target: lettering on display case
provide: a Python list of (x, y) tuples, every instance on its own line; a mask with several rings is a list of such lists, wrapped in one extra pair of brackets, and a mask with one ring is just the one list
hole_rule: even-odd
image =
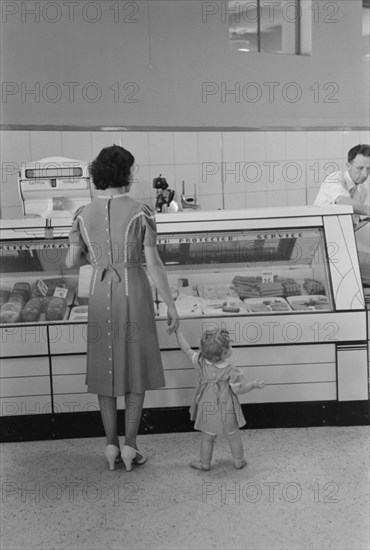
[(262, 240), (269, 239), (267, 240), (299, 238), (308, 236), (306, 231), (303, 236), (303, 233), (297, 232), (264, 233), (260, 233), (256, 235), (250, 232), (248, 233), (238, 233), (226, 235), (213, 234), (197, 235), (193, 234), (185, 236), (168, 236), (164, 237), (158, 236), (158, 244), (171, 244), (191, 243), (214, 242), (249, 241), (247, 242), (253, 241), (256, 239)]
[(0, 245), (0, 272), (4, 273), (43, 272), (52, 269), (53, 271), (63, 269), (68, 247), (68, 240), (56, 239), (38, 239), (40, 240), (12, 241), (3, 241)]
[(312, 229), (303, 232), (299, 230), (285, 231), (274, 230), (266, 232), (256, 231), (239, 231), (229, 232), (225, 235), (219, 232), (195, 233), (176, 235), (158, 235), (158, 249), (164, 263), (191, 264), (211, 263), (266, 262), (286, 262), (308, 264), (315, 262), (326, 262), (326, 256), (320, 245), (323, 241), (320, 229)]
[(225, 242), (237, 240), (234, 236), (222, 235), (207, 235), (206, 237), (193, 235), (186, 237), (171, 237), (161, 238), (159, 236), (157, 240), (158, 244), (173, 244), (192, 243), (215, 242)]
[(287, 239), (294, 238), (302, 238), (304, 234), (300, 233), (297, 233), (293, 232), (291, 233), (267, 233), (259, 234), (257, 235), (257, 239), (282, 239), (289, 238)]
[(54, 249), (68, 249), (68, 241), (52, 240), (47, 240), (43, 241), (37, 240), (38, 241), (20, 242), (19, 241), (13, 242), (5, 242), (0, 244), (0, 252), (26, 251)]

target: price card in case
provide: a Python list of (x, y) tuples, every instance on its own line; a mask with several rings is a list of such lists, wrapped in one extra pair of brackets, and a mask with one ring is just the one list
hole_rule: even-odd
[(240, 302), (238, 298), (236, 298), (228, 297), (226, 302), (223, 306), (222, 310), (223, 312), (238, 313), (240, 310)]
[(240, 302), (238, 298), (232, 297), (227, 297), (225, 307), (230, 308), (237, 308), (238, 310)]
[(68, 293), (68, 288), (62, 287), (58, 287), (58, 285), (55, 289), (53, 296), (56, 297), (62, 298), (66, 298), (66, 297)]
[(274, 273), (271, 271), (265, 271), (263, 272), (262, 273), (262, 283), (273, 283), (274, 281)]
[(48, 287), (46, 283), (41, 279), (37, 281), (37, 287), (40, 292), (43, 295), (41, 296), (46, 296), (48, 292)]

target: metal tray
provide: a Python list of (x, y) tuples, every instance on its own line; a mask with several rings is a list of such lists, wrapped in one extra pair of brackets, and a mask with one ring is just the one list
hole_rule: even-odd
[(265, 297), (261, 298), (249, 298), (244, 300), (244, 303), (248, 312), (257, 314), (282, 313), (292, 311), (292, 309), (288, 303), (284, 298), (278, 297)]
[(310, 310), (313, 311), (330, 310), (330, 304), (328, 298), (324, 295), (309, 295), (303, 296), (295, 296), (287, 297), (287, 300), (293, 310), (296, 311)]

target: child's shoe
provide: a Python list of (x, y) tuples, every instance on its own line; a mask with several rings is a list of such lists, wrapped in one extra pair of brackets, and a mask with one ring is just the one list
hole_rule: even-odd
[(234, 463), (234, 467), (237, 469), (241, 469), (248, 464), (244, 457), (243, 457), (239, 459), (233, 459)]
[(191, 462), (190, 463), (190, 467), (200, 470), (208, 471), (210, 470), (210, 466), (209, 462), (208, 464), (199, 459), (200, 460), (195, 460)]

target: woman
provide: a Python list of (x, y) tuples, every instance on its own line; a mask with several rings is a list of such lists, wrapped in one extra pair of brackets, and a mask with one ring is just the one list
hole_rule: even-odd
[(151, 280), (168, 306), (168, 332), (172, 334), (178, 327), (179, 320), (162, 262), (157, 251), (155, 215), (151, 206), (137, 201), (127, 195), (132, 185), (132, 168), (135, 160), (131, 153), (121, 147), (114, 145), (102, 150), (90, 166), (90, 173), (95, 186), (101, 192), (93, 201), (76, 212), (70, 234), (66, 264), (69, 268), (83, 264), (86, 254), (93, 267), (89, 296), (88, 319), (87, 374), (86, 379), (89, 393), (97, 393), (107, 442), (105, 453), (111, 471), (120, 459), (120, 452), (117, 430), (117, 396), (125, 395), (125, 444), (120, 451), (127, 470), (131, 471), (131, 464), (143, 464), (147, 458), (137, 450), (136, 439), (146, 390), (153, 390), (165, 385), (155, 321), (151, 286), (141, 263), (143, 246), (148, 273)]

